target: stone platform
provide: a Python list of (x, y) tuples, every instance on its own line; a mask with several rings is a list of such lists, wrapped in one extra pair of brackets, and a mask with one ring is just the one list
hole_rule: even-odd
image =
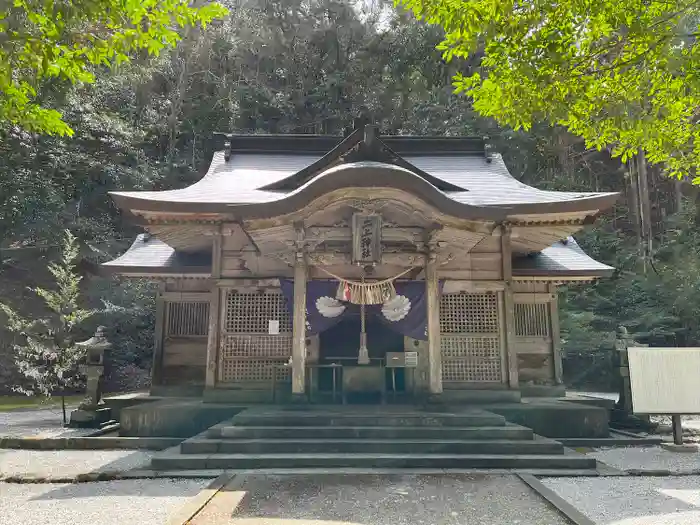
[(130, 437), (173, 437), (186, 438), (194, 435), (224, 420), (230, 418), (247, 407), (224, 404), (205, 403), (201, 399), (183, 398), (165, 398), (155, 401), (150, 401), (132, 405), (121, 409), (119, 417), (120, 427), (120, 435)]
[[(550, 438), (605, 438), (609, 436), (609, 412), (603, 407), (548, 398), (525, 398), (520, 402), (483, 403), (475, 404), (468, 403), (431, 405), (425, 407), (434, 412), (448, 412), (472, 406), (487, 410), (504, 417), (509, 422), (530, 428), (537, 434)], [(119, 415), (122, 436), (162, 437), (190, 437), (226, 419), (251, 406), (268, 407), (275, 405), (253, 405), (205, 402), (200, 398), (163, 398), (142, 397), (130, 400), (130, 406), (120, 407)], [(371, 411), (376, 406), (368, 405), (347, 405), (356, 409)], [(319, 405), (303, 405), (299, 408), (318, 409)], [(387, 407), (400, 406), (407, 407), (411, 405), (387, 405)], [(108, 407), (111, 400), (107, 399)]]
[(478, 408), (433, 411), (430, 407), (386, 406), (337, 406), (311, 406), (259, 407), (246, 409), (227, 421), (213, 426), (204, 433), (184, 441), (181, 445), (153, 457), (151, 467), (155, 470), (248, 469), (306, 469), (381, 468), (414, 469), (428, 468), (449, 469), (543, 469), (577, 471), (593, 471), (596, 467), (595, 460), (573, 453), (566, 453), (562, 443), (535, 435), (530, 428), (506, 422), (506, 417)]

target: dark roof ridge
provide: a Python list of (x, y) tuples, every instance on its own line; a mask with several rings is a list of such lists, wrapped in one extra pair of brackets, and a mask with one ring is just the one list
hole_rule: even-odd
[[(268, 153), (301, 154), (318, 153), (325, 154), (352, 136), (304, 134), (233, 134), (217, 133), (225, 138), (224, 144), (219, 143), (228, 154), (237, 153)], [(405, 135), (378, 135), (380, 139), (397, 154), (426, 155), (457, 154), (475, 156), (488, 157), (488, 147), (486, 138), (473, 136)], [(362, 135), (363, 128), (359, 128), (352, 132), (358, 132)]]
[[(396, 140), (390, 141), (388, 136), (380, 137), (375, 126), (365, 125), (355, 130), (332, 149), (315, 162), (298, 172), (259, 189), (265, 191), (294, 191), (313, 179), (316, 175), (338, 163), (365, 161), (376, 161), (395, 165), (411, 171), (424, 180), (441, 191), (463, 192), (468, 190), (427, 173), (401, 157), (399, 152), (394, 147), (401, 147), (402, 143)], [(427, 153), (431, 148), (425, 148), (424, 138), (418, 137), (410, 137), (407, 142), (413, 142), (413, 147), (406, 150), (412, 154), (422, 151)], [(443, 142), (443, 152), (448, 152), (448, 150)], [(482, 147), (481, 154), (485, 156), (486, 149)], [(233, 147), (233, 138), (230, 146)], [(485, 142), (481, 139), (482, 146)], [(418, 146), (423, 143), (423, 148)], [(471, 151), (477, 152), (478, 148)]]

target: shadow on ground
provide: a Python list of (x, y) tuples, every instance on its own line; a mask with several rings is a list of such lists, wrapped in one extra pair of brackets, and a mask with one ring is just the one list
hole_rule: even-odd
[(568, 522), (515, 476), (434, 475), (318, 475), (267, 476), (248, 475), (238, 486), (229, 490), (245, 491), (246, 495), (238, 508), (227, 513), (232, 518), (221, 523), (243, 525), (292, 523), (296, 521), (372, 525), (391, 525), (452, 524), (477, 523), (481, 525), (499, 525), (517, 523), (533, 525), (563, 525)]

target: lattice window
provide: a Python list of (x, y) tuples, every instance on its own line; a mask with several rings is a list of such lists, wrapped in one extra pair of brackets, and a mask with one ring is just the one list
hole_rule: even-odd
[(537, 336), (546, 337), (550, 337), (550, 331), (548, 305), (547, 303), (515, 303), (514, 307), (515, 329), (515, 335), (520, 336), (533, 337)]
[(271, 382), (274, 373), (277, 373), (277, 381), (285, 381), (289, 379), (290, 371), (287, 367), (275, 367), (275, 365), (284, 364), (284, 361), (250, 359), (244, 360), (236, 359), (222, 360), (221, 377), (222, 381), (229, 383), (243, 381), (258, 381)]
[(221, 354), (224, 359), (242, 358), (289, 358), (291, 355), (292, 343), (292, 335), (223, 335), (221, 341)]
[(441, 348), (443, 358), (466, 358), (489, 359), (496, 359), (500, 360), (500, 342), (498, 337), (466, 337), (457, 335), (453, 336), (443, 335), (441, 338)]
[(444, 382), (503, 382), (503, 377), (499, 320), (498, 296), (494, 293), (484, 293), (482, 294), (450, 294), (442, 296), (440, 304), (442, 370)]
[(257, 333), (264, 334), (268, 333), (270, 320), (279, 320), (280, 332), (292, 332), (292, 323), (290, 314), (282, 294), (260, 293), (239, 293), (230, 289), (226, 294), (224, 328), (224, 333)]
[(209, 316), (209, 302), (166, 302), (167, 311), (166, 324), (166, 336), (206, 336), (208, 332)]
[(500, 360), (486, 363), (467, 360), (452, 360), (443, 362), (442, 373), (444, 382), (502, 382), (501, 365)]
[(442, 333), (498, 333), (498, 302), (496, 293), (466, 294), (443, 294), (440, 303), (440, 324)]
[[(288, 362), (292, 349), (292, 321), (283, 295), (272, 293), (239, 293), (233, 290), (228, 290), (225, 296), (223, 324), (220, 342), (220, 381), (225, 383), (248, 382), (270, 382), (275, 374), (278, 381), (284, 381), (289, 379), (289, 369), (277, 366)], [(270, 320), (279, 321), (280, 334), (268, 334)]]

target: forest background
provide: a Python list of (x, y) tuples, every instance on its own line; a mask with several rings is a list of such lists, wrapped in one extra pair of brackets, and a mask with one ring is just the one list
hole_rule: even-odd
[[(476, 115), (466, 97), (454, 94), (450, 79), (458, 72), (468, 75), (476, 63), (465, 61), (444, 62), (436, 47), (444, 36), (439, 28), (425, 25), (379, 1), (356, 3), (332, 0), (223, 0), (231, 14), (202, 31), (187, 31), (178, 46), (154, 59), (144, 52), (129, 64), (98, 71), (95, 84), (69, 87), (59, 82), (46, 82), (38, 96), (42, 104), (59, 110), (74, 132), (73, 138), (32, 134), (14, 127), (0, 128), (0, 297), (27, 316), (43, 316), (43, 305), (28, 288), (51, 285), (46, 263), (57, 258), (64, 229), (69, 228), (82, 245), (80, 268), (86, 305), (99, 311), (84, 327), (86, 337), (101, 323), (115, 346), (109, 355), (107, 388), (115, 391), (148, 386), (153, 337), (154, 287), (146, 281), (110, 279), (96, 275), (96, 265), (125, 251), (138, 231), (122, 220), (106, 194), (113, 189), (165, 189), (183, 187), (200, 179), (218, 145), (214, 132), (341, 134), (358, 116), (369, 116), (384, 134), (487, 135), (493, 149), (502, 153), (511, 172), (523, 182), (544, 189), (575, 191), (622, 191), (617, 206), (576, 238), (590, 255), (617, 268), (613, 278), (561, 289), (561, 325), (567, 382), (575, 386), (611, 386), (611, 360), (616, 327), (624, 324), (640, 341), (654, 345), (700, 345), (700, 192), (688, 182), (668, 179), (656, 167), (648, 169), (651, 240), (642, 246), (638, 203), (633, 196), (628, 168), (606, 150), (585, 149), (584, 143), (561, 128), (541, 125), (517, 133)], [(21, 381), (12, 363), (12, 335), (0, 328), (0, 394)]]

